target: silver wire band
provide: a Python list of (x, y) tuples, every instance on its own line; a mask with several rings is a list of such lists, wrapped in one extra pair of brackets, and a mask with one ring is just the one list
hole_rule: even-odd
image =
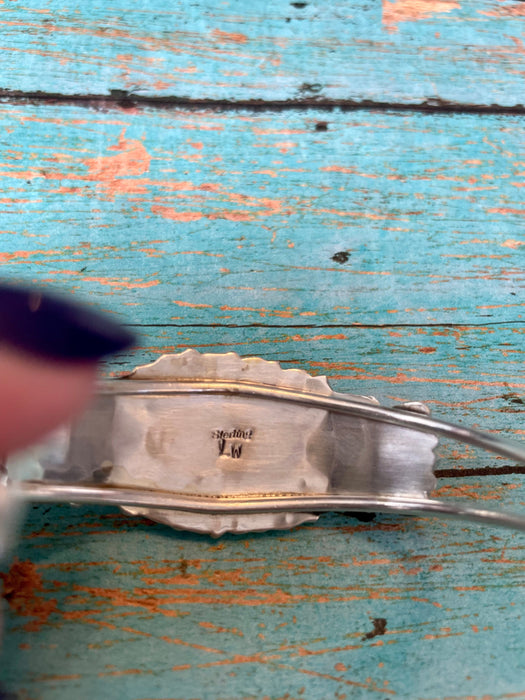
[(255, 513), (353, 511), (396, 513), (419, 515), (436, 515), (525, 531), (525, 518), (516, 514), (503, 513), (490, 510), (471, 508), (430, 499), (398, 497), (357, 496), (333, 494), (207, 497), (139, 489), (45, 484), (37, 482), (22, 482), (11, 488), (14, 496), (37, 502), (67, 502), (155, 508), (213, 515), (234, 515)]
[[(427, 515), (436, 515), (525, 530), (525, 517), (428, 499), (424, 495), (400, 496), (381, 493), (353, 493), (349, 490), (342, 493), (305, 494), (269, 492), (263, 495), (233, 495), (207, 496), (139, 487), (121, 487), (74, 484), (60, 484), (42, 481), (23, 481), (9, 484), (9, 493), (17, 498), (40, 502), (62, 502), (91, 503), (187, 512), (211, 515), (239, 515), (268, 513), (342, 511), (371, 511)], [(405, 408), (388, 408), (339, 395), (326, 395), (285, 388), (239, 381), (209, 380), (194, 380), (160, 381), (125, 379), (105, 383), (100, 387), (99, 394), (116, 396), (219, 395), (232, 399), (237, 397), (281, 401), (393, 425), (439, 436), (476, 446), (525, 464), (525, 447), (514, 442), (469, 428), (444, 422)]]
[(433, 434), (475, 446), (525, 464), (525, 446), (510, 440), (462, 426), (442, 421), (411, 411), (385, 407), (341, 397), (326, 396), (289, 389), (237, 381), (201, 380), (179, 380), (175, 382), (165, 381), (159, 388), (159, 383), (146, 380), (122, 380), (105, 383), (100, 387), (99, 394), (145, 395), (178, 395), (185, 394), (218, 395), (286, 401), (308, 407), (318, 408)]

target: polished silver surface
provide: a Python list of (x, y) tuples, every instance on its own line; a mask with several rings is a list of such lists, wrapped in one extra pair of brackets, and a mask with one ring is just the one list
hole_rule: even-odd
[(287, 528), (317, 518), (320, 511), (335, 510), (429, 513), (459, 517), (524, 529), (525, 518), (441, 503), (428, 497), (435, 485), (434, 450), (440, 437), (458, 440), (525, 463), (525, 447), (499, 437), (433, 419), (424, 403), (412, 402), (386, 409), (372, 397), (343, 395), (332, 391), (324, 377), (313, 377), (300, 370), (283, 370), (277, 363), (255, 358), (242, 358), (235, 354), (213, 355), (189, 350), (177, 355), (165, 356), (150, 365), (138, 368), (127, 378), (103, 383), (92, 406), (80, 420), (55, 432), (46, 443), (7, 460), (11, 494), (33, 500), (113, 503), (122, 506), (129, 513), (142, 515), (178, 528), (213, 534)]
[(233, 396), (290, 402), (306, 407), (325, 409), (333, 412), (420, 431), (463, 442), (525, 463), (525, 446), (504, 438), (463, 426), (434, 419), (422, 411), (413, 409), (413, 401), (390, 408), (371, 403), (364, 403), (365, 397), (348, 398), (344, 395), (320, 396), (277, 387), (270, 387), (242, 382), (215, 381), (209, 380), (184, 381), (179, 383), (167, 382), (160, 386), (153, 382), (141, 382), (139, 387), (132, 381), (120, 380), (121, 386), (117, 387), (112, 384), (101, 387), (101, 394), (164, 396), (169, 395), (214, 395)]

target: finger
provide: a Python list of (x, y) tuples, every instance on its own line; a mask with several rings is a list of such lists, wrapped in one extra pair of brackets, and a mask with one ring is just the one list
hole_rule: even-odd
[(95, 383), (97, 364), (93, 362), (62, 363), (37, 357), (21, 351), (16, 351), (5, 348), (0, 352), (0, 453), (3, 454), (35, 442), (60, 424), (79, 413), (91, 397)]
[(87, 308), (39, 291), (0, 285), (0, 454), (33, 442), (82, 409), (92, 394), (99, 358), (122, 349), (131, 343), (132, 335), (116, 323)]

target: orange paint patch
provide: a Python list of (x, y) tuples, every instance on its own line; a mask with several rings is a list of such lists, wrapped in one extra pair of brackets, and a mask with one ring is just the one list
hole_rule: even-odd
[(132, 281), (127, 278), (113, 278), (91, 277), (82, 277), (83, 281), (92, 282), (96, 282), (103, 285), (117, 288), (138, 289), (153, 287), (160, 284), (159, 280), (153, 280), (146, 282), (139, 280)]
[(246, 43), (248, 39), (246, 35), (241, 33), (233, 33), (222, 31), (217, 29), (212, 32), (212, 37), (217, 40), (223, 43), (227, 43), (242, 44)]
[(176, 300), (172, 302), (177, 305), (182, 307), (195, 308), (212, 308), (212, 305), (208, 304), (200, 303), (194, 303)]
[(321, 334), (306, 338), (304, 338), (299, 335), (295, 335), (289, 338), (287, 338), (285, 342), (292, 340), (295, 342), (315, 342), (321, 340), (347, 340), (347, 335), (340, 333), (342, 334), (332, 334), (334, 335), (326, 334)]
[[(282, 654), (266, 654), (258, 652), (250, 655), (237, 654), (230, 658), (226, 659), (198, 664), (198, 668), (207, 668), (218, 666), (244, 664), (266, 664), (271, 663), (271, 666), (283, 669), (289, 672), (294, 671), (312, 677), (325, 679), (349, 686), (363, 688), (367, 690), (391, 695), (395, 695), (394, 691), (377, 685), (372, 678), (368, 678), (363, 682), (359, 682), (341, 677), (319, 672), (311, 669), (303, 668), (283, 663), (277, 663), (282, 659)], [(347, 695), (339, 693), (336, 697), (343, 698)], [(278, 700), (283, 700), (289, 696), (287, 693)]]
[(415, 602), (419, 602), (428, 603), (438, 608), (442, 608), (442, 604), (439, 603), (435, 601), (431, 601), (427, 598), (413, 596), (412, 595), (411, 600)]
[(254, 208), (258, 207), (262, 207), (272, 212), (280, 212), (282, 208), (282, 202), (283, 201), (269, 198), (256, 198), (241, 194), (231, 193), (227, 193), (226, 195), (230, 201), (250, 207)]
[(255, 144), (255, 147), (270, 147), (277, 148), (281, 153), (286, 154), (291, 150), (297, 147), (298, 144), (296, 142), (288, 141), (283, 141), (279, 142), (276, 142), (272, 144)]
[(460, 8), (460, 4), (455, 0), (382, 0), (382, 21), (388, 30), (395, 31), (399, 22), (414, 21), (425, 19), (435, 14), (447, 13)]
[[(41, 255), (60, 255), (62, 251), (56, 250), (35, 250), (33, 251), (15, 251), (11, 253), (0, 253), (0, 262), (8, 262), (22, 260), (30, 258), (34, 256)], [(31, 264), (36, 264), (35, 261), (29, 261), (33, 263)]]
[(456, 636), (460, 636), (464, 633), (460, 632), (455, 633), (447, 632), (448, 633), (438, 634), (428, 634), (424, 635), (423, 639), (426, 640), (434, 640), (438, 639), (451, 637)]
[(489, 208), (487, 213), (505, 214), (525, 216), (525, 209), (520, 209), (505, 207), (500, 207), (496, 208)]
[(525, 16), (525, 7), (522, 2), (517, 2), (513, 4), (506, 4), (489, 11), (485, 10), (478, 10), (479, 14), (486, 16), (493, 17), (504, 17)]
[(55, 194), (82, 194), (82, 187), (66, 186), (61, 186), (55, 189), (51, 190), (50, 189), (50, 193)]
[[(194, 604), (200, 607), (204, 605), (229, 605), (253, 607), (272, 605), (295, 605), (302, 601), (316, 603), (353, 601), (361, 599), (369, 593), (358, 595), (341, 593), (341, 594), (320, 595), (307, 593), (295, 594), (283, 590), (261, 585), (239, 589), (232, 589), (220, 587), (212, 588), (193, 587), (192, 585), (182, 585), (178, 587), (142, 587), (134, 589), (133, 593), (126, 593), (117, 589), (75, 586), (75, 590), (101, 599), (116, 607), (128, 606), (146, 609), (167, 616), (178, 617), (182, 614), (168, 606)], [(173, 639), (168, 641), (176, 643)], [(221, 577), (217, 574), (216, 579)]]
[(518, 303), (516, 304), (502, 304), (484, 305), (480, 305), (476, 307), (476, 308), (484, 310), (490, 309), (507, 308), (511, 308), (520, 307), (524, 305), (522, 303)]
[[(337, 172), (345, 174), (351, 174), (371, 179), (376, 179), (380, 176), (374, 174), (364, 173), (358, 171), (353, 167), (348, 167), (336, 165), (331, 166), (327, 166), (320, 168), (320, 172)], [(395, 179), (395, 175), (391, 177)]]
[(218, 626), (212, 623), (208, 622), (199, 622), (199, 626), (209, 630), (216, 633), (227, 633), (232, 634), (243, 637), (244, 633), (236, 628), (229, 628)]
[[(521, 389), (525, 388), (525, 383), (516, 382), (494, 381), (480, 381), (469, 379), (465, 379), (446, 377), (437, 378), (431, 377), (422, 377), (411, 375), (400, 371), (392, 376), (387, 376), (369, 373), (364, 369), (353, 366), (347, 366), (351, 374), (330, 374), (331, 380), (354, 379), (352, 380), (381, 381), (391, 384), (418, 383), (430, 384), (433, 383), (438, 383), (443, 385), (460, 386), (465, 389), (477, 391), (484, 387), (496, 387), (504, 389), (512, 388)], [(329, 363), (317, 362), (312, 361), (310, 364), (311, 368), (320, 367), (325, 371), (333, 369)], [(339, 369), (344, 369), (344, 363), (336, 368)], [(435, 332), (434, 335), (442, 335), (442, 332)]]
[(439, 564), (434, 564), (429, 567), (429, 570), (432, 571), (440, 572), (444, 569), (443, 565)]
[(207, 218), (211, 220), (221, 219), (233, 221), (250, 221), (255, 219), (255, 214), (247, 212), (239, 211), (234, 211), (226, 210), (217, 212), (207, 215)]
[(440, 497), (465, 498), (482, 501), (493, 500), (501, 500), (501, 491), (505, 489), (511, 489), (517, 487), (512, 484), (500, 487), (494, 488), (490, 491), (486, 492), (482, 492), (482, 484), (470, 484), (458, 486), (447, 485), (436, 489), (433, 493), (433, 497)]
[(503, 247), (505, 247), (513, 249), (518, 249), (520, 246), (525, 245), (525, 241), (520, 241), (513, 239), (509, 239), (500, 245)]
[(128, 675), (142, 675), (145, 673), (152, 673), (152, 671), (148, 669), (149, 670), (129, 669), (123, 670), (118, 670), (102, 672), (97, 673), (98, 677), (116, 676), (116, 677)]
[(86, 179), (97, 181), (103, 189), (111, 195), (124, 192), (146, 192), (144, 186), (128, 178), (139, 176), (149, 171), (151, 157), (141, 141), (126, 139), (123, 131), (117, 144), (108, 148), (109, 151), (117, 151), (117, 155), (101, 156), (85, 159), (83, 163), (89, 169)]
[(483, 586), (454, 586), (455, 590), (460, 591), (479, 591), (483, 592), (487, 589)]
[(293, 313), (291, 309), (281, 310), (272, 310), (265, 308), (241, 307), (232, 307), (225, 305), (220, 307), (221, 311), (249, 311), (256, 312), (263, 318), (267, 316), (276, 316), (282, 318), (293, 318)]
[(145, 253), (148, 257), (162, 257), (163, 253), (163, 251), (159, 251), (158, 249), (154, 248), (139, 248), (138, 250), (141, 252)]
[(254, 134), (259, 135), (290, 135), (303, 134), (308, 132), (304, 129), (266, 129), (254, 127), (252, 130)]
[(224, 654), (224, 651), (217, 649), (198, 644), (191, 643), (181, 639), (166, 637), (168, 636), (161, 636), (160, 639), (168, 643), (183, 646), (210, 653), (220, 654)]
[(254, 171), (254, 174), (262, 174), (267, 175), (273, 178), (277, 177), (277, 172), (273, 170), (267, 169), (263, 169), (265, 170), (260, 170)]
[(381, 566), (390, 564), (391, 563), (390, 559), (386, 558), (376, 558), (363, 560), (359, 560), (355, 557), (353, 557), (352, 562), (352, 566), (364, 566), (377, 565)]
[(171, 87), (171, 83), (166, 82), (161, 80), (156, 80), (153, 84), (154, 89), (158, 91), (166, 90), (167, 89)]
[(203, 214), (199, 212), (182, 212), (170, 207), (155, 205), (151, 207), (152, 213), (159, 215), (163, 218), (174, 221), (185, 222), (189, 222), (198, 220), (202, 218)]
[(184, 189), (195, 189), (220, 193), (225, 199), (248, 208), (244, 210), (216, 210), (209, 213), (195, 212), (182, 212), (174, 208), (161, 205), (155, 205), (150, 209), (153, 213), (174, 221), (188, 222), (204, 218), (211, 220), (221, 219), (235, 221), (251, 221), (257, 218), (275, 214), (282, 210), (282, 201), (268, 198), (257, 198), (242, 194), (227, 192), (219, 185), (209, 183), (195, 188), (190, 183)]
[(356, 173), (355, 168), (336, 165), (330, 166), (325, 166), (319, 169), (323, 172), (337, 172), (351, 174)]
[(0, 573), (0, 579), (3, 585), (2, 596), (17, 615), (35, 618), (25, 626), (28, 631), (38, 631), (40, 628), (57, 609), (57, 601), (53, 599), (44, 600), (40, 594), (44, 589), (42, 579), (35, 564), (30, 561), (21, 561), (16, 558), (7, 573)]

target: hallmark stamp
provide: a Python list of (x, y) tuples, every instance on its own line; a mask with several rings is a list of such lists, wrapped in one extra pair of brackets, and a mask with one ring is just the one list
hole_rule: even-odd
[(243, 444), (251, 440), (254, 434), (254, 428), (247, 429), (236, 428), (229, 430), (214, 430), (211, 434), (212, 439), (217, 440), (218, 450), (219, 457), (227, 457), (233, 459), (240, 459), (242, 455)]

